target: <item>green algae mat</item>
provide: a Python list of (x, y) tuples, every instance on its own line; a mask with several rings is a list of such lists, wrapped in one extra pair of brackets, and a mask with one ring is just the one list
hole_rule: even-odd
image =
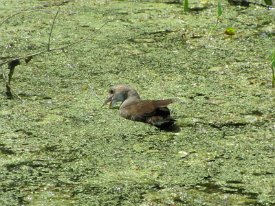
[[(0, 64), (8, 60), (20, 57), (22, 61), (15, 69), (11, 83), (14, 99), (8, 99), (5, 94), (8, 73), (7, 64), (1, 65), (0, 110), (0, 206), (25, 205), (39, 206), (90, 205), (116, 205), (165, 206), (191, 205), (201, 206), (240, 205), (275, 206), (275, 116), (274, 91), (271, 85), (272, 79), (270, 53), (274, 48), (275, 12), (255, 5), (248, 7), (233, 6), (221, 0), (222, 14), (217, 20), (217, 1), (189, 1), (190, 11), (184, 13), (182, 4), (161, 1), (47, 0), (0, 0)], [(130, 121), (120, 117), (117, 108), (101, 107), (109, 87), (119, 83), (129, 84), (137, 90), (143, 99), (177, 98), (181, 100), (169, 106), (180, 130), (175, 132), (165, 132), (146, 124)], [(54, 51), (34, 55), (47, 49), (51, 32), (50, 48)], [(26, 63), (22, 60), (28, 55), (33, 55), (31, 62)], [(66, 46), (58, 50), (53, 49)]]

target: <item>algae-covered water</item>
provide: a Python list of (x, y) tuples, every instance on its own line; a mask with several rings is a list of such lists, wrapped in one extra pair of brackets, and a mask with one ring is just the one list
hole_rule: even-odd
[[(228, 205), (255, 205), (268, 206), (275, 205), (275, 117), (274, 90), (271, 86), (271, 62), (269, 55), (274, 46), (275, 11), (252, 5), (247, 8), (229, 5), (226, 1), (222, 1), (223, 13), (217, 24), (217, 2), (211, 1), (198, 2), (190, 1), (191, 12), (185, 13), (181, 4), (152, 1), (50, 0), (0, 0), (0, 32), (1, 62), (17, 57), (23, 57), (47, 49), (49, 35), (54, 17), (59, 9), (51, 35), (51, 49), (77, 42), (64, 49), (36, 55), (28, 64), (21, 60), (21, 65), (17, 66), (11, 83), (15, 99), (6, 99), (4, 81), (1, 77), (0, 114), (0, 205), (61, 205), (137, 205), (146, 206), (203, 205), (207, 206)], [(178, 98), (182, 101), (169, 106), (181, 131), (165, 132), (146, 124), (130, 121), (120, 117), (117, 109), (101, 107), (109, 87), (118, 83), (129, 84), (136, 88), (144, 99)], [(236, 30), (234, 35), (224, 34), (227, 27)], [(1, 72), (8, 75), (7, 65), (3, 65)]]

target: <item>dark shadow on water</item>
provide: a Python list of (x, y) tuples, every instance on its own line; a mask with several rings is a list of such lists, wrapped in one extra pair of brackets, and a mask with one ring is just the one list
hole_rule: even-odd
[(161, 131), (170, 132), (177, 133), (181, 131), (180, 127), (176, 124), (171, 124), (173, 125), (164, 125), (160, 127), (158, 127)]
[(209, 194), (233, 194), (243, 196), (247, 199), (244, 205), (256, 205), (263, 206), (263, 204), (262, 204), (257, 201), (258, 195), (257, 193), (254, 193), (246, 191), (241, 185), (243, 183), (240, 181), (236, 181), (232, 180), (234, 181), (229, 181), (227, 182), (228, 184), (224, 186), (221, 186), (217, 184), (214, 183), (216, 182), (210, 182), (198, 184), (191, 188), (197, 190), (202, 191)]

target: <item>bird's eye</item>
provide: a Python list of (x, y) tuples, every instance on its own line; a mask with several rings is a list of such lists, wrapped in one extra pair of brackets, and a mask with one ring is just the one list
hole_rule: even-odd
[(110, 94), (114, 94), (114, 90), (112, 89), (110, 89), (109, 92)]

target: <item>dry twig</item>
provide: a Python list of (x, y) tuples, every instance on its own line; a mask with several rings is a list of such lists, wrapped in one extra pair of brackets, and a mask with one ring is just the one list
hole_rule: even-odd
[(49, 32), (48, 46), (47, 48), (49, 49), (47, 49), (49, 52), (50, 48), (51, 38), (54, 25), (58, 14), (60, 10), (60, 7), (59, 7), (56, 13), (52, 23), (50, 33)]
[[(55, 51), (61, 51), (67, 48), (80, 43), (84, 41), (90, 40), (94, 39), (89, 36), (85, 38), (84, 38), (66, 45), (60, 47), (54, 48), (48, 50), (48, 49), (36, 52), (36, 53), (29, 54), (25, 56), (19, 57), (12, 59), (7, 60), (1, 63), (0, 62), (0, 66), (4, 65), (12, 61), (17, 59), (20, 60), (25, 59), (25, 60), (39, 55), (45, 53)], [(102, 26), (93, 33), (93, 35), (99, 32), (103, 27), (107, 25), (110, 21), (106, 21)]]

